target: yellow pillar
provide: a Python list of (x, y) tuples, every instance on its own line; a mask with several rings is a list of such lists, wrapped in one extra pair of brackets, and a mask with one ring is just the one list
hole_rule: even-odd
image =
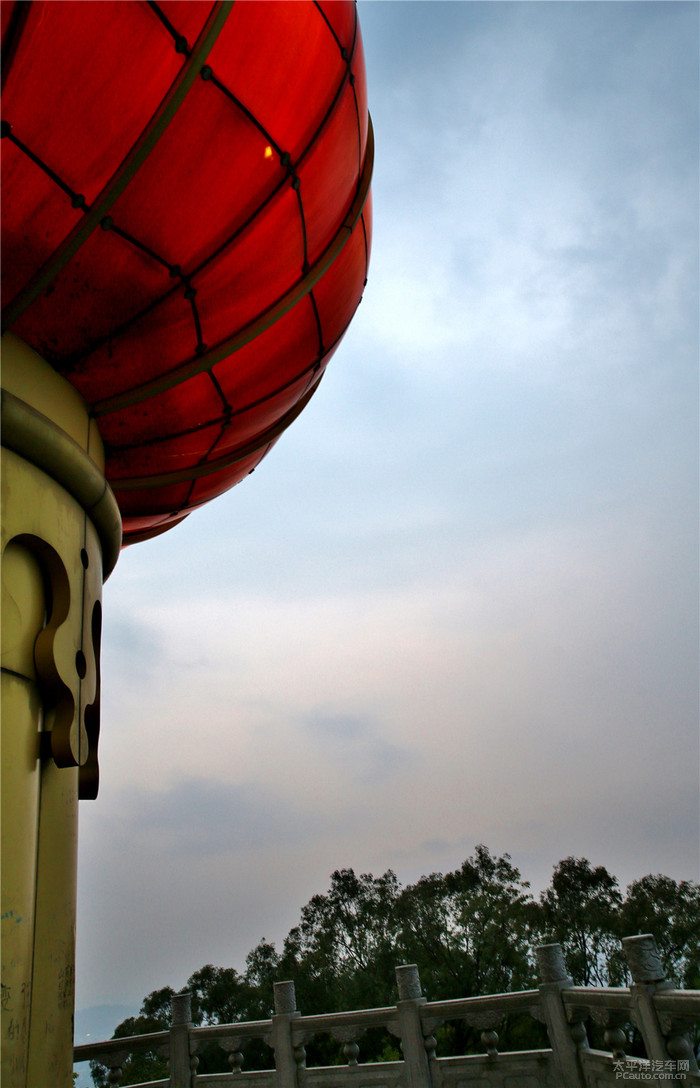
[(82, 399), (66, 381), (18, 339), (7, 333), (2, 340), (2, 855), (2, 1084), (4, 1088), (67, 1088), (72, 1084), (78, 798), (96, 796), (99, 719), (99, 654), (102, 582), (115, 564), (121, 540), (121, 524), (116, 503), (105, 479), (102, 441)]

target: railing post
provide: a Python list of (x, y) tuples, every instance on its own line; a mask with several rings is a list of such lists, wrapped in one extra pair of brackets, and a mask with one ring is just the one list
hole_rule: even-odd
[(187, 993), (173, 995), (171, 1007), (172, 1013), (172, 1022), (170, 1030), (170, 1049), (169, 1066), (170, 1088), (191, 1088), (191, 1073), (189, 1035), (191, 1024), (191, 995)]
[(654, 936), (648, 933), (621, 939), (622, 946), (632, 977), (630, 988), (635, 1019), (643, 1037), (648, 1058), (665, 1063), (669, 1059), (688, 1061), (688, 1070), (697, 1071), (697, 1065), (690, 1041), (683, 1032), (683, 1025), (674, 1025), (672, 1021), (662, 1026), (653, 1001), (654, 993), (674, 988), (672, 983), (668, 981), (658, 953)]
[(588, 1048), (584, 1023), (569, 1024), (564, 1003), (560, 991), (573, 985), (566, 969), (560, 944), (554, 943), (536, 947), (539, 975), (541, 980), (539, 991), (548, 1034), (563, 1083), (569, 1088), (585, 1088), (585, 1080), (578, 1056), (578, 1050)]
[(274, 982), (274, 1005), (275, 1013), (272, 1018), (272, 1043), (275, 1059), (275, 1088), (297, 1088), (297, 1067), (292, 1036), (291, 1022), (300, 1015), (296, 1008), (295, 986), (293, 981)]
[(401, 1038), (401, 1048), (405, 1064), (406, 1074), (404, 1081), (406, 1088), (431, 1088), (430, 1066), (426, 1050), (419, 1010), (420, 1006), (427, 1001), (422, 993), (417, 964), (399, 966), (395, 969), (399, 998), (397, 1008)]

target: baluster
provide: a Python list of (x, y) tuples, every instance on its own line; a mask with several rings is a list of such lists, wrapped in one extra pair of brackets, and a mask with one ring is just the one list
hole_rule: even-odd
[(424, 1037), (424, 1045), (429, 1062), (436, 1058), (437, 1040), (433, 1034), (430, 1034)]
[(119, 1086), (124, 1064), (127, 1060), (129, 1056), (129, 1051), (116, 1051), (99, 1060), (108, 1067), (107, 1084), (110, 1086)]
[(237, 1074), (242, 1072), (242, 1067), (244, 1063), (244, 1056), (241, 1050), (235, 1050), (230, 1053), (228, 1059), (233, 1074)]
[(123, 1058), (119, 1058), (119, 1064), (114, 1065), (110, 1064), (108, 1068), (109, 1070), (107, 1077), (107, 1084), (110, 1086), (117, 1086), (120, 1084), (122, 1072), (122, 1064)]
[(358, 1044), (354, 1041), (349, 1041), (344, 1045), (343, 1050), (344, 1055), (347, 1061), (348, 1066), (358, 1066), (358, 1058), (360, 1051)]
[(304, 1045), (301, 1043), (293, 1047), (293, 1056), (298, 1070), (306, 1068), (306, 1050)]
[(587, 1031), (585, 1023), (582, 1019), (575, 1019), (570, 1025), (570, 1035), (573, 1042), (577, 1049), (586, 1049), (588, 1046), (588, 1040)]
[(356, 1040), (363, 1034), (366, 1029), (354, 1025), (350, 1026), (345, 1026), (331, 1030), (331, 1036), (339, 1042), (343, 1043), (343, 1054), (347, 1062), (348, 1066), (357, 1066), (360, 1050)]
[(673, 1034), (667, 1037), (667, 1049), (670, 1056), (676, 1064), (676, 1068), (681, 1068), (679, 1063), (683, 1062), (686, 1069), (696, 1073), (698, 1066), (697, 1061), (695, 1057), (689, 1035), (683, 1031), (685, 1025), (682, 1021), (680, 1025), (677, 1024), (671, 1029), (677, 1031), (677, 1034)]
[(190, 1057), (190, 1079), (192, 1088), (194, 1088), (197, 1078), (197, 1071), (200, 1060), (196, 1053), (192, 1053)]
[(622, 1062), (625, 1058), (627, 1039), (625, 1032), (620, 1026), (615, 1027), (611, 1026), (606, 1029), (604, 1033), (604, 1040), (607, 1047), (611, 1050), (614, 1062)]
[(488, 1058), (494, 1060), (498, 1055), (498, 1048), (499, 1037), (496, 1031), (492, 1030), (488, 1030), (481, 1033), (481, 1041), (487, 1052)]
[(244, 1063), (244, 1056), (242, 1052), (243, 1048), (248, 1041), (246, 1038), (238, 1037), (219, 1041), (219, 1047), (228, 1055), (227, 1059), (230, 1066), (232, 1074), (238, 1074), (242, 1072), (242, 1067)]

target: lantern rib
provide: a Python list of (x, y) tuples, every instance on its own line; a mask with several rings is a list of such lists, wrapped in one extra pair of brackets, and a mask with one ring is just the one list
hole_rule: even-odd
[(196, 302), (196, 289), (192, 287), (190, 283), (186, 283), (184, 297), (189, 302), (194, 323), (197, 341), (196, 348), (196, 354), (201, 355), (206, 350), (206, 346), (203, 342), (202, 335), (201, 323)]
[[(172, 38), (177, 49), (180, 47), (178, 51), (184, 52), (189, 56), (189, 47), (184, 35), (179, 34), (155, 0), (148, 0), (148, 5)], [(182, 47), (184, 42), (184, 49)]]
[[(322, 18), (335, 41), (341, 53), (343, 48), (341, 42), (340, 42), (336, 33), (319, 3), (318, 0), (314, 0), (314, 5), (319, 12)], [(355, 34), (356, 36), (357, 16), (355, 13)]]
[(293, 187), (296, 193), (302, 232), (303, 259), (302, 266), (302, 275), (308, 274), (310, 266), (308, 260), (307, 236), (306, 223), (304, 212), (303, 203), (300, 190), (300, 180), (297, 175), (294, 180)]
[(102, 221), (101, 225), (104, 230), (108, 230), (130, 244), (165, 268), (172, 274), (174, 266), (166, 259), (160, 255), (147, 245), (134, 236), (115, 225), (110, 217), (108, 216)]
[(10, 123), (5, 121), (2, 124), (2, 137), (7, 138), (28, 158), (60, 188), (64, 194), (70, 198), (72, 206), (86, 211), (90, 209), (83, 195), (76, 192), (50, 167), (15, 134)]
[(216, 391), (223, 405), (224, 415), (219, 419), (222, 423), (227, 424), (233, 413), (233, 407), (226, 396), (216, 376), (213, 371), (208, 371), (208, 376)]
[[(318, 354), (318, 358), (315, 365), (319, 366), (323, 357), (327, 353), (324, 348), (323, 330), (319, 312), (313, 290), (310, 290), (309, 295), (312, 307), (319, 341)], [(341, 337), (335, 342), (338, 343)]]
[(237, 109), (245, 115), (275, 150), (282, 160), (285, 153), (281, 147), (256, 117), (224, 83), (218, 79), (212, 70), (207, 65), (206, 67), (211, 74), (206, 76), (203, 69), (202, 77), (205, 81), (210, 82), (227, 98), (235, 105)]
[(217, 0), (209, 15), (193, 49), (160, 106), (134, 146), (83, 219), (69, 234), (62, 244), (30, 281), (15, 297), (3, 313), (3, 325), (10, 328), (58, 275), (96, 228), (142, 165), (173, 119), (204, 64), (230, 13), (234, 0)]
[(30, 5), (23, 3), (17, 3), (12, 11), (7, 29), (3, 39), (0, 66), (1, 86), (4, 90), (5, 83), (11, 69), (12, 61), (25, 27)]
[(207, 370), (255, 338), (277, 321), (308, 293), (334, 262), (348, 240), (362, 213), (370, 187), (373, 166), (374, 150), (373, 132), (370, 119), (368, 127), (368, 138), (364, 166), (357, 195), (346, 217), (330, 243), (306, 275), (279, 299), (235, 334), (196, 358), (150, 381), (111, 397), (95, 402), (92, 407), (93, 416), (100, 417), (141, 402), (180, 384), (188, 378)]

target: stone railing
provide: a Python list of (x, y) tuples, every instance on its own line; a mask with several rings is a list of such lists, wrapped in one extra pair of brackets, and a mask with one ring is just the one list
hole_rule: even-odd
[[(148, 1088), (200, 1088), (230, 1085), (252, 1088), (488, 1088), (603, 1088), (625, 1082), (700, 1086), (700, 1073), (689, 1035), (700, 1020), (700, 991), (678, 991), (666, 980), (652, 935), (642, 935), (622, 940), (632, 980), (630, 988), (575, 987), (567, 975), (560, 946), (552, 943), (536, 949), (541, 983), (537, 989), (430, 1003), (423, 997), (417, 967), (409, 965), (396, 968), (399, 999), (395, 1006), (359, 1011), (303, 1016), (296, 1008), (294, 982), (278, 982), (274, 988), (275, 1014), (268, 1020), (196, 1027), (190, 1023), (190, 994), (179, 994), (173, 1000), (172, 1027), (167, 1031), (77, 1046), (74, 1061), (96, 1060), (109, 1068), (109, 1085), (121, 1084), (121, 1066), (129, 1055), (141, 1050), (160, 1053), (169, 1058), (169, 1078), (150, 1082)], [(498, 1026), (517, 1014), (533, 1017), (545, 1025), (550, 1045), (549, 1049), (499, 1052)], [(434, 1031), (453, 1021), (479, 1031), (484, 1053), (439, 1058)], [(361, 1063), (358, 1039), (370, 1028), (381, 1028), (400, 1041), (401, 1060)], [(323, 1033), (342, 1043), (346, 1065), (307, 1067), (305, 1044)], [(198, 1074), (198, 1050), (214, 1042), (228, 1054), (231, 1073)], [(244, 1049), (251, 1040), (262, 1040), (271, 1050), (275, 1066), (268, 1070), (243, 1072)], [(647, 1057), (634, 1059), (625, 1054), (630, 1026), (638, 1029)], [(606, 1051), (590, 1048), (586, 1021), (591, 1021), (603, 1028)]]

